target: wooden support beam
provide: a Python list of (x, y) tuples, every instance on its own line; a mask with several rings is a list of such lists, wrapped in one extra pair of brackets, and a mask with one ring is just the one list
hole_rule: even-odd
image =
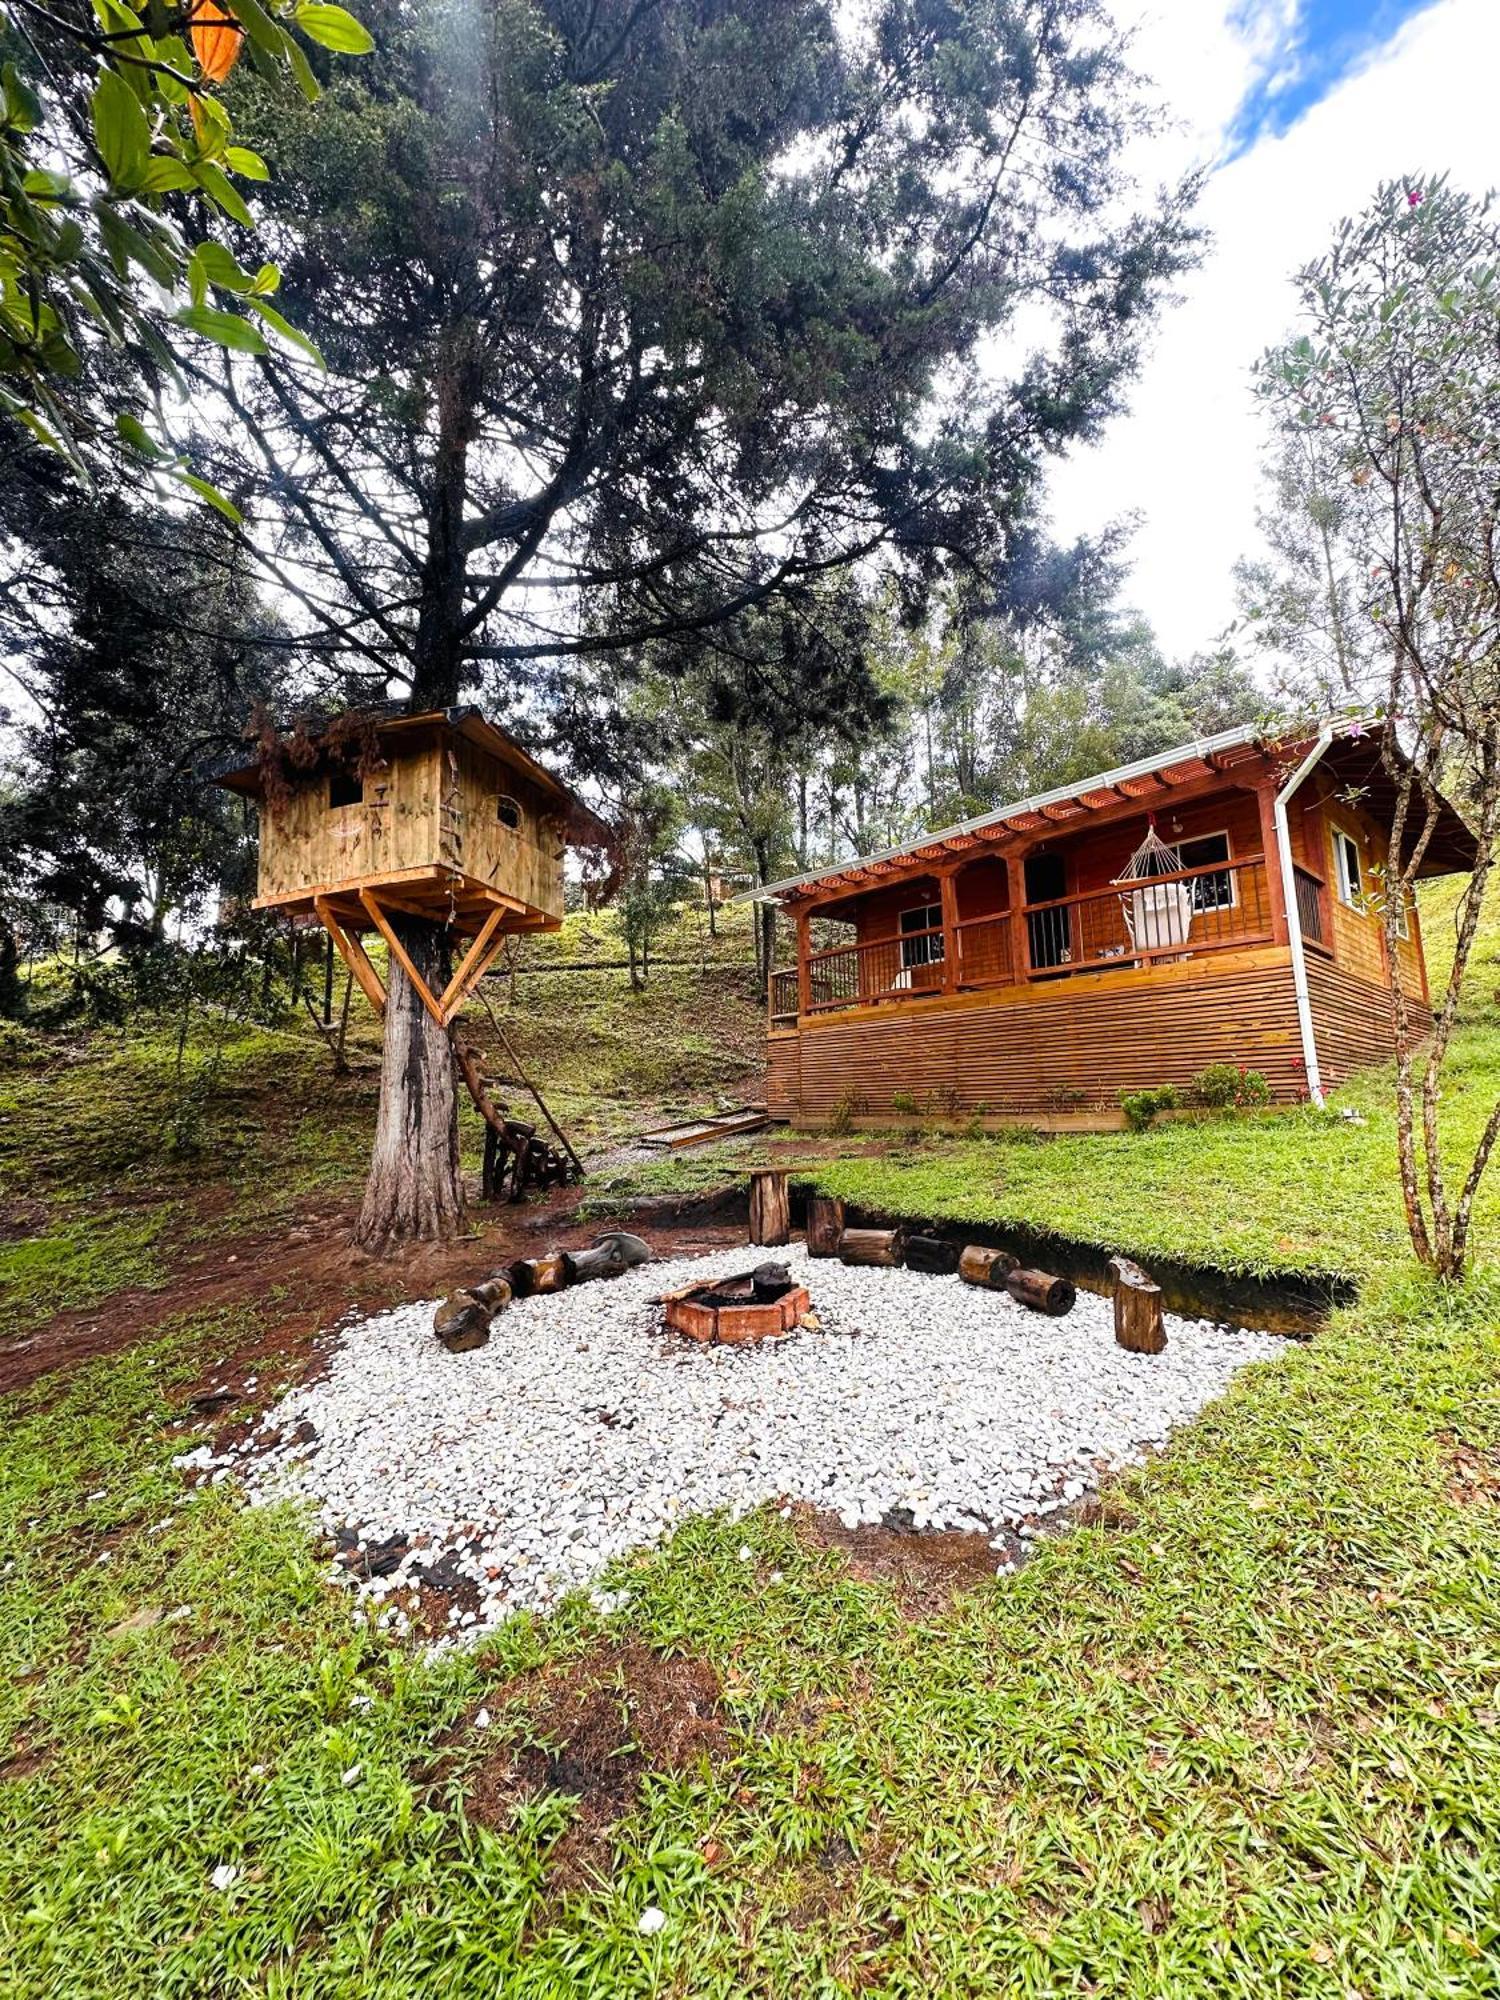
[(360, 900), (371, 920), (384, 938), (393, 957), (399, 962), (423, 1003), (439, 1027), (446, 1029), (447, 1023), (440, 1002), (433, 994), (386, 917), (374, 895), (368, 890), (360, 890)]
[(378, 1015), (384, 1015), (386, 998), (378, 975), (357, 936), (345, 930), (326, 898), (317, 898), (314, 905), (317, 914), (347, 966)]
[(505, 908), (497, 906), (490, 914), (481, 930), (472, 942), (441, 996), (439, 1007), (444, 1024), (454, 1016), (487, 970), (504, 942), (496, 934), (506, 915)]
[(798, 1012), (803, 1016), (811, 1011), (811, 968), (810, 911), (805, 907), (797, 909), (796, 918), (796, 933)]
[(950, 869), (941, 873), (939, 882), (944, 951), (942, 982), (945, 990), (951, 992), (956, 989), (958, 970), (957, 958), (959, 937), (958, 924), (958, 905), (956, 887), (956, 872)]

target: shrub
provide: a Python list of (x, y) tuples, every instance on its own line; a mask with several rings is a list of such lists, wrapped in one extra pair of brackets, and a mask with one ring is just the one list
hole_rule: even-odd
[(830, 1108), (828, 1130), (837, 1135), (845, 1135), (853, 1130), (855, 1118), (868, 1114), (868, 1100), (861, 1094), (851, 1089), (845, 1089), (834, 1100)]
[(892, 1111), (903, 1117), (914, 1118), (920, 1114), (921, 1107), (915, 1094), (906, 1090), (892, 1091), (890, 1102)]
[(1146, 1131), (1160, 1113), (1180, 1108), (1181, 1095), (1175, 1085), (1166, 1084), (1150, 1089), (1121, 1093), (1120, 1104), (1131, 1131), (1140, 1132)]
[(1217, 1109), (1250, 1109), (1269, 1103), (1270, 1089), (1263, 1073), (1230, 1063), (1217, 1063), (1208, 1066), (1194, 1078), (1192, 1088), (1194, 1099), (1204, 1106)]

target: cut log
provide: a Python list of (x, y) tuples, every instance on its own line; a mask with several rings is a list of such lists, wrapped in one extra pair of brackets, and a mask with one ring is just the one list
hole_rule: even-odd
[(458, 1353), (476, 1349), (488, 1342), (491, 1322), (512, 1296), (512, 1287), (505, 1278), (496, 1278), (454, 1294), (440, 1304), (434, 1315), (434, 1332), (438, 1340), (449, 1352)]
[(560, 1291), (570, 1282), (572, 1260), (563, 1252), (551, 1252), (539, 1258), (518, 1260), (509, 1267), (509, 1279), (516, 1297), (521, 1298)]
[(590, 1248), (568, 1254), (570, 1282), (580, 1282), (595, 1278), (614, 1277), (639, 1264), (650, 1260), (651, 1250), (642, 1239), (627, 1232), (611, 1231), (596, 1237)]
[(1010, 1252), (978, 1245), (969, 1245), (964, 1248), (958, 1262), (959, 1275), (969, 1284), (1004, 1291), (1008, 1274), (1019, 1267), (1019, 1259)]
[(1073, 1307), (1076, 1297), (1075, 1287), (1067, 1279), (1039, 1271), (1019, 1268), (1008, 1273), (1004, 1282), (1006, 1290), (1013, 1299), (1033, 1310), (1057, 1317), (1065, 1316)]
[(813, 1196), (809, 1199), (806, 1228), (806, 1245), (809, 1256), (832, 1257), (838, 1255), (839, 1241), (844, 1229), (844, 1203), (836, 1197)]
[(838, 1253), (842, 1262), (851, 1265), (866, 1265), (892, 1267), (900, 1264), (902, 1240), (900, 1231), (866, 1228), (846, 1228), (841, 1235)]
[(751, 1276), (752, 1299), (758, 1303), (769, 1303), (778, 1299), (792, 1287), (791, 1272), (786, 1264), (774, 1261), (766, 1261), (756, 1267)]
[(790, 1207), (787, 1171), (778, 1169), (761, 1169), (750, 1172), (749, 1240), (752, 1245), (770, 1247), (784, 1245), (790, 1241)]
[(1164, 1325), (1161, 1289), (1143, 1268), (1127, 1257), (1117, 1256), (1110, 1259), (1109, 1268), (1113, 1284), (1114, 1324), (1117, 1343), (1130, 1351), (1157, 1355), (1165, 1349), (1167, 1341)]
[(905, 1240), (903, 1259), (906, 1268), (923, 1274), (948, 1275), (957, 1271), (960, 1251), (958, 1245), (942, 1237), (923, 1235), (912, 1235)]

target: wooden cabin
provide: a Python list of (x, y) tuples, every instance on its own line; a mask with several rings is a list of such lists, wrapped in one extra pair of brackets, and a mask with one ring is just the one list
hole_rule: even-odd
[[(1186, 1086), (1208, 1065), (1227, 1062), (1263, 1072), (1275, 1101), (1317, 1100), (1352, 1070), (1391, 1053), (1390, 988), (1397, 978), (1425, 1027), (1428, 993), (1418, 910), (1408, 909), (1394, 964), (1386, 954), (1378, 871), (1392, 817), (1395, 789), (1382, 765), (1379, 738), (1357, 727), (1329, 728), (1299, 741), (1266, 742), (1252, 730), (1231, 731), (1015, 804), (889, 850), (773, 884), (761, 892), (791, 917), (796, 961), (773, 973), (770, 998), (768, 1103), (773, 1115), (815, 1128), (836, 1118), (876, 1127), (917, 1111), (930, 1117), (1087, 1126), (1118, 1124), (1120, 1093), (1167, 1084)], [(1446, 805), (1420, 870), (1423, 878), (1472, 868), (1476, 842), (1459, 815)]]
[(565, 849), (609, 846), (612, 831), (581, 800), (474, 706), (372, 719), (368, 729), (329, 731), (309, 744), (310, 760), (272, 785), (261, 761), (221, 776), (219, 783), (260, 803), (257, 908), (279, 910), (323, 922), (374, 1004), (383, 1005), (383, 992), (356, 939), (361, 931), (379, 929), (393, 952), (407, 960), (389, 922), (393, 913), (422, 916), (476, 941), (441, 1003), (420, 987), (435, 1012), (451, 1017), (508, 933), (557, 929), (562, 921)]

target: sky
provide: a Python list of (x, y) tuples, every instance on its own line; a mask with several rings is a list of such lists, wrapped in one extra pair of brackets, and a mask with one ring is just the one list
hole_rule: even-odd
[(1262, 350), (1297, 327), (1291, 273), (1326, 250), (1338, 219), (1362, 208), (1381, 179), (1419, 180), (1447, 171), (1454, 184), (1480, 195), (1500, 181), (1494, 82), (1500, 71), (1500, 0), (1115, 0), (1115, 15), (1134, 35), (1135, 67), (1154, 79), (1172, 129), (1139, 145), (1131, 163), (1148, 186), (1172, 180), (1192, 164), (1209, 169), (1197, 220), (1213, 237), (1200, 268), (1180, 283), (1180, 302), (1164, 307), (1129, 404), (1098, 444), (1080, 449), (1053, 471), (1049, 498), (1056, 531), (1065, 539), (1137, 515), (1124, 598), (1147, 615), (1169, 657), (1211, 647), (1235, 618), (1232, 565), (1261, 547), (1255, 520), (1267, 434), (1251, 395), (1250, 368)]

